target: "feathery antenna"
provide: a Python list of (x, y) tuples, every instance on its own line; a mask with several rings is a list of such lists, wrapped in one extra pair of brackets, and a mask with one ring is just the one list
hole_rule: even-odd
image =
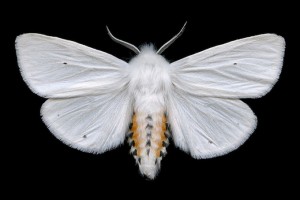
[(115, 42), (120, 44), (130, 49), (136, 53), (137, 54), (141, 53), (140, 52), (140, 50), (136, 47), (133, 45), (129, 43), (119, 39), (114, 36), (113, 36), (108, 27), (109, 26), (106, 26), (108, 33), (112, 40), (115, 41)]
[(179, 37), (180, 37), (184, 30), (187, 23), (186, 21), (179, 33), (177, 34), (166, 43), (157, 51), (157, 54), (160, 54), (166, 49)]

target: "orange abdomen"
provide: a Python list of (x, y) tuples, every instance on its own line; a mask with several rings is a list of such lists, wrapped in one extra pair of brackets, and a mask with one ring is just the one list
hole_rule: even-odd
[[(129, 136), (128, 141), (131, 146), (130, 152), (133, 154), (136, 161), (139, 166), (141, 173), (151, 178), (151, 174), (155, 176), (157, 172), (160, 167), (160, 163), (163, 156), (166, 155), (166, 148), (169, 143), (169, 139), (170, 135), (167, 129), (167, 124), (166, 115), (163, 113), (155, 113), (151, 114), (141, 113), (135, 113), (133, 116), (128, 136)], [(144, 170), (145, 167), (148, 170)]]

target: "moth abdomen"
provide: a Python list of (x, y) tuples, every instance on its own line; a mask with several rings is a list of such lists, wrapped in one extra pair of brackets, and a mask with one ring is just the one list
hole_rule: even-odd
[(131, 128), (128, 132), (132, 133), (131, 138), (129, 138), (128, 142), (131, 147), (131, 152), (136, 160), (136, 162), (139, 166), (141, 173), (149, 178), (154, 178), (156, 175), (160, 167), (161, 158), (166, 155), (166, 148), (169, 142), (168, 138), (165, 134), (166, 130), (166, 118), (165, 114), (160, 113), (146, 114), (136, 112), (132, 118), (132, 124)]

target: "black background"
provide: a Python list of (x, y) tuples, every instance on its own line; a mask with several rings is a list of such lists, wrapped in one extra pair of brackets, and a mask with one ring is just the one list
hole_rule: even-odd
[[(16, 9), (2, 16), (5, 36), (2, 45), (5, 49), (6, 66), (1, 66), (9, 72), (3, 75), (5, 81), (2, 85), (7, 93), (4, 99), (9, 101), (3, 108), (10, 108), (4, 126), (9, 125), (9, 131), (4, 131), (5, 138), (2, 142), (5, 149), (2, 154), (6, 160), (4, 174), (7, 172), (6, 187), (22, 189), (22, 194), (37, 194), (37, 191), (43, 191), (44, 196), (66, 191), (67, 195), (76, 194), (94, 194), (100, 197), (107, 193), (112, 197), (120, 194), (127, 198), (135, 198), (137, 192), (143, 192), (145, 196), (136, 196), (140, 198), (151, 196), (163, 197), (164, 193), (189, 196), (195, 195), (201, 199), (203, 194), (212, 197), (219, 195), (231, 197), (238, 196), (237, 192), (248, 194), (281, 194), (290, 195), (293, 190), (291, 183), (298, 176), (296, 172), (297, 148), (294, 144), (297, 131), (293, 128), (295, 117), (291, 114), (296, 112), (295, 93), (299, 92), (297, 79), (292, 78), (299, 64), (293, 61), (296, 49), (295, 35), (298, 24), (296, 12), (292, 10), (294, 5), (242, 3), (230, 6), (213, 3), (209, 5), (191, 5), (184, 2), (171, 4), (167, 6), (148, 1), (141, 4), (124, 4), (102, 5), (84, 3), (68, 5), (40, 3), (37, 8), (26, 5), (14, 5), (20, 8), (25, 7), (21, 12)], [(31, 92), (20, 75), (16, 60), (14, 41), (16, 36), (23, 33), (34, 32), (68, 39), (106, 52), (127, 61), (135, 54), (131, 51), (115, 43), (108, 36), (104, 26), (108, 25), (114, 35), (137, 46), (146, 43), (154, 43), (158, 48), (179, 31), (185, 21), (189, 21), (184, 34), (162, 54), (171, 62), (213, 46), (228, 42), (232, 40), (263, 33), (275, 33), (284, 37), (287, 43), (283, 69), (280, 79), (270, 93), (259, 99), (244, 99), (258, 117), (258, 127), (248, 141), (236, 151), (222, 157), (197, 161), (171, 144), (167, 149), (168, 155), (163, 159), (160, 173), (154, 181), (149, 181), (139, 175), (138, 169), (132, 156), (128, 154), (129, 148), (126, 143), (118, 148), (100, 155), (84, 153), (66, 146), (54, 137), (42, 122), (39, 110), (45, 100)]]

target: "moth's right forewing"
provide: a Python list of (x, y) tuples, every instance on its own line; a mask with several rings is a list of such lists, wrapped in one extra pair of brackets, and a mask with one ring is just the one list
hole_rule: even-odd
[(234, 98), (255, 98), (263, 96), (271, 89), (278, 79), (281, 71), (285, 47), (285, 42), (282, 37), (274, 34), (263, 34), (234, 41), (205, 50), (172, 63), (170, 67), (172, 71), (172, 83), (181, 90), (193, 95), (213, 97)]

